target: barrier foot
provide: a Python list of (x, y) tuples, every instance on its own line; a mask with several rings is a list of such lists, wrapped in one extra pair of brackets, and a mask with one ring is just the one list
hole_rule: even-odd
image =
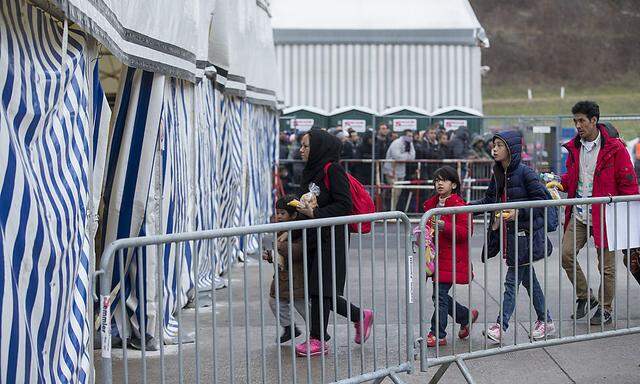
[(431, 379), (428, 384), (437, 384), (449, 367), (451, 363), (446, 363), (441, 365), (436, 373)]
[(384, 381), (387, 377), (391, 379), (392, 380), (394, 384), (404, 384), (406, 383), (399, 378), (399, 377), (392, 373), (392, 374), (387, 375), (387, 376), (376, 379), (373, 383), (376, 384), (380, 384), (384, 382)]
[(456, 360), (456, 363), (458, 366), (465, 379), (468, 384), (475, 384), (475, 382), (464, 361), (461, 357)]

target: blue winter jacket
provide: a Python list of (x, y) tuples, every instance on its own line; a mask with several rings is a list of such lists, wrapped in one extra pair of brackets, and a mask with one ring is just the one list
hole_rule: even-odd
[[(497, 134), (493, 137), (503, 140), (507, 144), (511, 157), (506, 173), (501, 163), (496, 162), (491, 180), (485, 198), (471, 203), (471, 205), (538, 200), (546, 200), (545, 187), (534, 170), (521, 163), (522, 143), (522, 135), (516, 131), (506, 131)], [(545, 241), (547, 241), (547, 254), (550, 255), (552, 251), (552, 244), (546, 237), (544, 233), (544, 208), (530, 209), (518, 209), (518, 229), (515, 231), (515, 221), (508, 221), (503, 228), (504, 237), (503, 242), (505, 249), (503, 255), (508, 266), (515, 266), (516, 237), (517, 240), (518, 265), (529, 264), (530, 260), (536, 261), (544, 258), (544, 251)], [(487, 256), (490, 258), (496, 256), (500, 251), (500, 230), (489, 231)], [(529, 254), (531, 237), (533, 242), (533, 250), (532, 255)], [(532, 213), (534, 222), (529, 221)], [(496, 219), (492, 213), (492, 222)]]

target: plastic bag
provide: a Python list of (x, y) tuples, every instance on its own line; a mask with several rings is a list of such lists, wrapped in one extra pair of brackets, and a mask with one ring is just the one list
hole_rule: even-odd
[(301, 202), (304, 206), (309, 208), (314, 209), (318, 206), (317, 202), (317, 198), (320, 194), (320, 189), (314, 182), (309, 185), (309, 191), (301, 196)]
[[(426, 230), (424, 240), (425, 247), (426, 273), (427, 277), (433, 276), (435, 272), (435, 260), (436, 254), (435, 245), (433, 239), (435, 230), (434, 232), (433, 226), (429, 223), (426, 223)], [(413, 230), (413, 234), (412, 238), (414, 250), (419, 249), (420, 243), (420, 232), (421, 234), (420, 226), (416, 226)]]
[[(552, 173), (543, 173), (541, 176), (545, 183), (546, 184), (547, 184), (551, 182), (556, 182), (560, 183), (561, 179), (560, 177)], [(547, 188), (551, 196), (554, 200), (558, 200), (561, 199), (560, 191), (555, 186), (551, 188)]]

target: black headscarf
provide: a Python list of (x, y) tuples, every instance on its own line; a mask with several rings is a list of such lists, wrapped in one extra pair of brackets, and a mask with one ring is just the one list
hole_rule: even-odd
[(308, 185), (313, 182), (317, 183), (320, 179), (324, 177), (324, 167), (326, 163), (331, 162), (337, 163), (340, 159), (340, 155), (342, 148), (342, 143), (338, 138), (322, 130), (317, 129), (313, 129), (308, 132), (309, 138), (309, 156), (302, 174), (301, 187), (305, 193), (308, 189)]

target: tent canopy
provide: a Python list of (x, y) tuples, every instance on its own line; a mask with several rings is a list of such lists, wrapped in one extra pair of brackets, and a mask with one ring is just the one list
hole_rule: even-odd
[(358, 111), (363, 113), (364, 114), (374, 115), (374, 116), (378, 114), (375, 110), (362, 106), (346, 106), (348, 107), (343, 107), (332, 110), (330, 113), (331, 116), (334, 116), (342, 114), (346, 112), (353, 111)]
[(386, 109), (381, 113), (382, 121), (395, 131), (400, 132), (407, 129), (425, 131), (431, 123), (431, 118), (429, 112), (420, 108), (409, 106), (399, 106)]
[(318, 115), (325, 116), (329, 116), (329, 113), (322, 109), (316, 107), (310, 106), (295, 106), (293, 107), (285, 108), (282, 112), (283, 115), (290, 115), (296, 113), (300, 111), (307, 111)]
[(280, 130), (291, 130), (301, 132), (307, 131), (312, 128), (327, 128), (329, 120), (327, 112), (319, 108), (308, 106), (295, 106), (283, 110), (280, 120)]
[(402, 0), (394, 2), (383, 0), (272, 0), (271, 7), (273, 17), (272, 22), (276, 43), (308, 43), (325, 41), (334, 43), (367, 42), (454, 44), (479, 45), (488, 46), (489, 42), (468, 0)]
[(350, 106), (346, 107), (338, 108), (330, 112), (329, 123), (331, 127), (341, 126), (346, 129), (352, 128), (357, 132), (363, 132), (370, 129), (374, 126), (375, 119), (378, 113), (374, 110), (363, 106)]
[(430, 114), (433, 116), (437, 116), (446, 114), (454, 116), (457, 112), (460, 115), (471, 115), (481, 117), (484, 115), (482, 113), (474, 109), (462, 106), (448, 106), (435, 110)]
[(394, 115), (398, 114), (403, 113), (406, 111), (410, 112), (414, 114), (421, 115), (430, 116), (429, 112), (421, 108), (409, 106), (397, 106), (399, 107), (394, 107), (388, 108), (381, 112), (381, 116)]
[(246, 97), (256, 104), (276, 105), (275, 91), (278, 85), (277, 81), (275, 55), (268, 4), (263, 0), (198, 0), (189, 2), (169, 0), (142, 1), (132, 0), (105, 0), (97, 1), (75, 0), (51, 0), (63, 14), (97, 39), (125, 65), (194, 82), (207, 71), (217, 74), (217, 82), (235, 95)]

